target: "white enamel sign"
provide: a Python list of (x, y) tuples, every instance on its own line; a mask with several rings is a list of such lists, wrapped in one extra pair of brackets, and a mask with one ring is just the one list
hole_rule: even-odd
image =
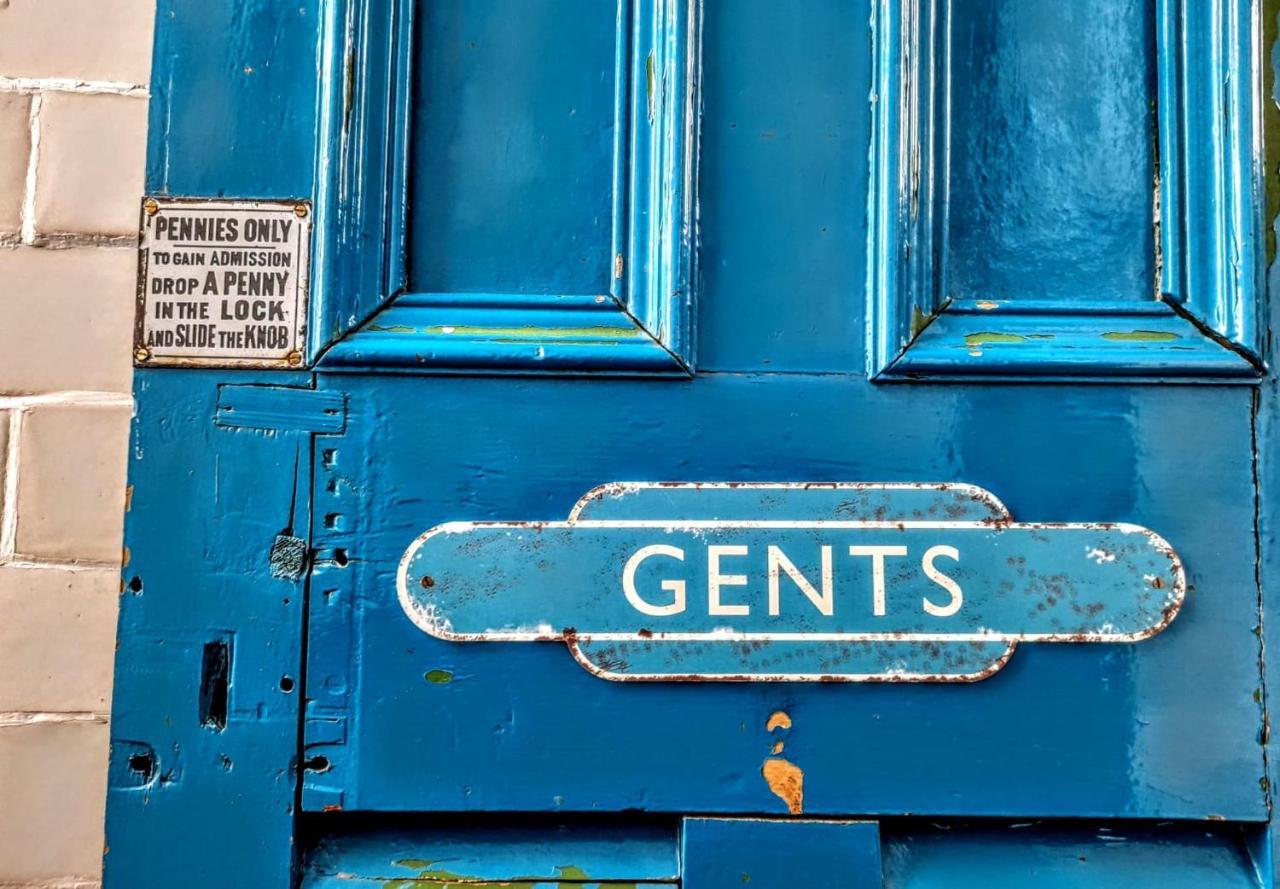
[(311, 207), (306, 201), (215, 200), (147, 198), (143, 200), (138, 315), (135, 331), (135, 363), (139, 365), (196, 365), (294, 368), (303, 364), (309, 275)]

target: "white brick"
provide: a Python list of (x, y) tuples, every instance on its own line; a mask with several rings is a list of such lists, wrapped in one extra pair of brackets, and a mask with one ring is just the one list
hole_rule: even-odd
[(0, 249), (0, 347), (0, 391), (11, 395), (66, 390), (129, 391), (131, 372), (131, 334), (136, 296), (137, 252), (129, 248), (88, 248), (54, 249), (15, 247)]
[(121, 557), (126, 463), (125, 458), (131, 411), (129, 407), (48, 405), (29, 409), (23, 420), (18, 462), (16, 551), (21, 556), (71, 561), (87, 560), (114, 563)]
[(71, 233), (99, 235), (136, 236), (139, 226), (140, 200), (144, 184), (147, 108), (147, 99), (129, 96), (52, 92), (43, 94), (39, 116), (40, 132), (36, 185), (35, 222), (38, 235)]
[(31, 102), (30, 96), (14, 93), (0, 93), (0, 235), (18, 233), (21, 225), (21, 209), (25, 198), (30, 142), (29, 114)]
[(10, 0), (0, 6), (0, 75), (11, 77), (53, 77), (89, 80), (113, 80), (145, 85), (148, 79), (155, 0)]
[(0, 726), (0, 847), (0, 883), (51, 880), (70, 877), (96, 878), (101, 874), (108, 732), (106, 724), (87, 722)]
[(48, 567), (32, 568), (4, 566), (0, 568), (0, 662), (0, 712), (105, 712), (109, 707), (114, 655), (114, 642), (120, 581), (118, 573), (110, 569), (70, 570)]

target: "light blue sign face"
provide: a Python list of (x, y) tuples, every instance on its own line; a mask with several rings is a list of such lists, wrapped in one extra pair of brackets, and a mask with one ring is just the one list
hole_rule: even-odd
[(564, 522), (450, 523), (435, 527), (414, 541), (401, 562), (398, 581), (401, 606), (412, 621), (434, 637), (457, 642), (565, 642), (578, 662), (597, 676), (614, 680), (972, 681), (988, 677), (1005, 665), (1019, 642), (1133, 643), (1160, 633), (1177, 615), (1185, 596), (1185, 570), (1171, 546), (1154, 532), (1131, 524), (1017, 524), (996, 497), (974, 486), (911, 484), (685, 484), (617, 483), (588, 492)]

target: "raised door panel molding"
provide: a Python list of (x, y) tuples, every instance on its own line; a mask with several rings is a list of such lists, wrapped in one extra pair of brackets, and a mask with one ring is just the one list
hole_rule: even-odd
[[(432, 260), (466, 261), (429, 241), (438, 222), (466, 248), (504, 251), (506, 245), (477, 248), (476, 230), (427, 218), (428, 207), (415, 220), (413, 196), (484, 180), (473, 175), (463, 183), (425, 165), (423, 159), (448, 155), (413, 147), (413, 139), (432, 139), (431, 127), (413, 123), (427, 101), (414, 95), (414, 66), (425, 49), (414, 46), (414, 4), (408, 0), (348, 0), (332, 13), (328, 59), (330, 137), (321, 162), (328, 171), (324, 198), (317, 202), (321, 231), (329, 231), (328, 248), (321, 250), (314, 325), (325, 341), (315, 346), (319, 367), (429, 373), (600, 373), (624, 375), (689, 375), (693, 366), (693, 289), (698, 86), (699, 4), (693, 0), (618, 0), (613, 49), (612, 120), (602, 121), (597, 130), (611, 134), (607, 173), (590, 175), (610, 181), (598, 220), (579, 229), (608, 240), (609, 254), (582, 246), (583, 257), (555, 254), (542, 262), (547, 269), (590, 260), (601, 264), (599, 272), (559, 274), (530, 269), (526, 280), (499, 280), (484, 293), (471, 286), (447, 287), (456, 281), (469, 285), (475, 277), (462, 266), (435, 274)], [(497, 228), (533, 232), (528, 243), (508, 245), (543, 257), (541, 231), (508, 216)], [(509, 256), (471, 267), (500, 275), (519, 264)], [(576, 292), (583, 281), (597, 285), (594, 292)], [(580, 242), (578, 229), (559, 241)], [(577, 211), (568, 196), (564, 217)]]
[[(1257, 381), (1265, 363), (1259, 318), (1262, 269), (1262, 183), (1258, 71), (1260, 32), (1245, 0), (1147, 0), (1103, 8), (1130, 19), (1066, 23), (1045, 17), (1087, 15), (1095, 4), (1046, 11), (1013, 3), (946, 4), (929, 0), (881, 0), (876, 5), (873, 163), (868, 301), (868, 373), (877, 380), (1082, 379)], [(1147, 66), (1150, 78), (1118, 78), (1116, 66), (1090, 65), (1085, 52), (1057, 54), (1043, 43), (1090, 31), (1108, 58), (1133, 52), (1127, 74)], [(1085, 142), (1097, 134), (1098, 152), (1037, 117), (1036, 101), (1049, 117), (1073, 115)], [(962, 16), (1004, 16), (978, 31), (997, 45), (976, 47)], [(1003, 81), (1001, 53), (1020, 54), (1019, 84)], [(1048, 72), (1065, 75), (1057, 84), (1025, 83)], [(981, 102), (992, 103), (1006, 117), (994, 123)]]

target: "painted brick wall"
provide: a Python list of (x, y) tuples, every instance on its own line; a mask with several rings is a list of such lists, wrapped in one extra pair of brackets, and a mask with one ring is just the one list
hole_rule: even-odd
[(96, 887), (100, 874), (109, 713), (125, 485), (125, 457), (130, 413), (130, 350), (138, 207), (143, 181), (147, 92), (154, 0), (0, 0), (0, 456), (0, 883), (0, 887)]

